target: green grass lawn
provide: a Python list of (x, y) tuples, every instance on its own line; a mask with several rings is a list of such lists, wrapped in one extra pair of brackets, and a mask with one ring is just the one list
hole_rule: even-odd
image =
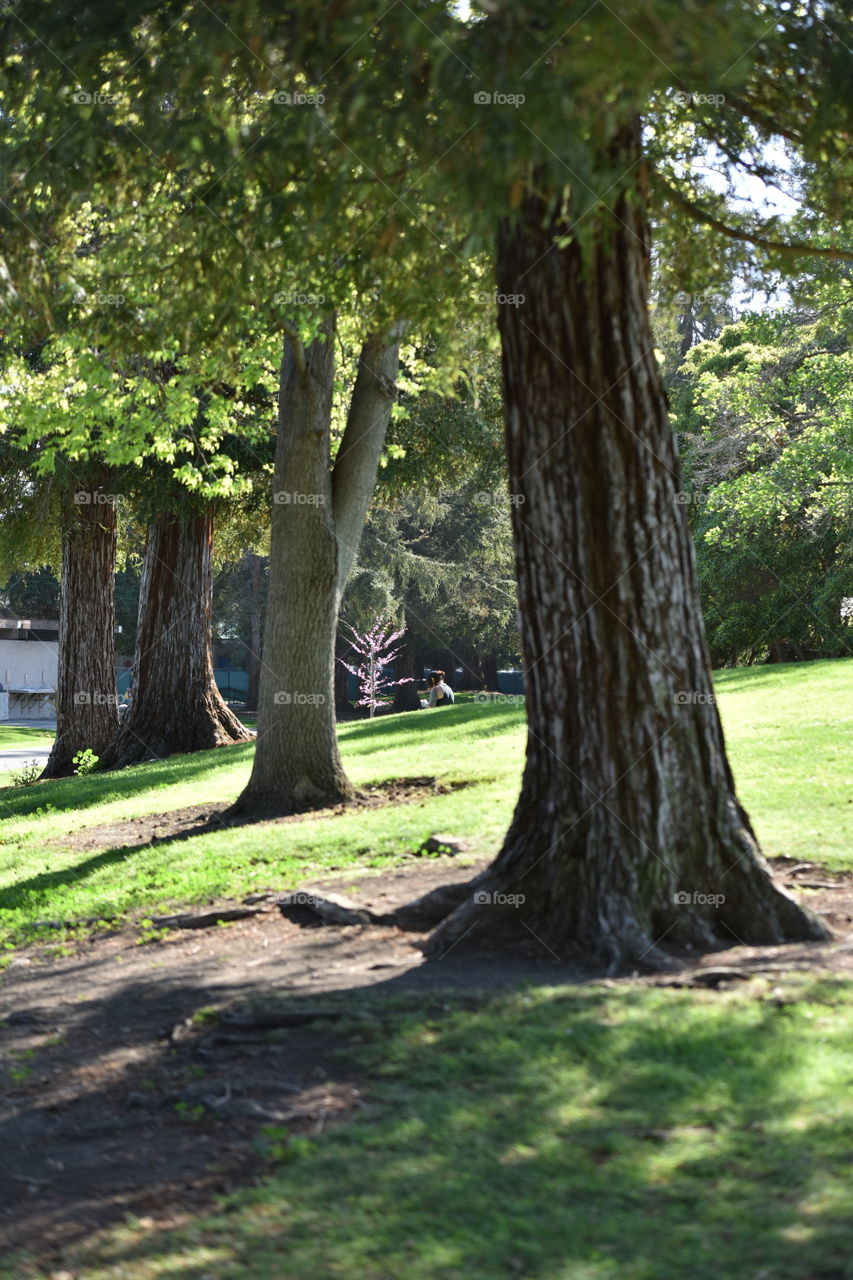
[[(137, 1219), (66, 1250), (51, 1271), (96, 1280), (594, 1280), (851, 1280), (853, 1089), (850, 1056), (852, 984), (802, 975), (775, 976), (734, 991), (682, 991), (627, 983), (522, 989), (508, 994), (394, 993), (394, 984), (345, 995), (348, 1021), (334, 1024), (342, 1071), (362, 1084), (367, 1107), (317, 1136), (290, 1140), (282, 1128), (260, 1127), (256, 1140), (267, 1161), (264, 1173), (206, 1213), (189, 1210), (185, 1226), (167, 1229)], [(136, 850), (62, 851), (62, 840), (79, 828), (234, 797), (249, 774), (251, 744), (128, 770), (1, 792), (0, 901), (6, 947), (32, 936), (33, 920), (147, 911), (270, 886), (282, 888), (336, 867), (382, 867), (438, 830), (467, 836), (474, 854), (496, 850), (511, 814), (519, 783), (524, 739), (523, 711), (512, 705), (462, 703), (445, 711), (342, 725), (340, 735), (346, 767), (357, 784), (426, 773), (467, 787), (419, 804), (320, 817), (278, 826), (251, 826)], [(718, 680), (720, 706), (738, 786), (767, 852), (850, 866), (853, 836), (850, 778), (853, 660), (721, 673)], [(42, 1263), (22, 1256), (0, 1262), (2, 1280), (45, 1280)], [(194, 1121), (187, 1140), (203, 1140), (206, 1118)]]
[(853, 867), (853, 659), (738, 669), (716, 673), (716, 686), (730, 759), (741, 798), (751, 817), (767, 856), (787, 855), (803, 860), (817, 861), (836, 868)]
[(0, 750), (23, 748), (49, 748), (52, 744), (54, 736), (54, 730), (27, 726), (15, 726), (0, 724)]
[(393, 862), (437, 831), (468, 837), (472, 856), (497, 851), (518, 792), (522, 759), (523, 708), (494, 705), (464, 704), (438, 712), (390, 717), (341, 725), (342, 753), (351, 778), (358, 786), (400, 776), (436, 776), (446, 783), (465, 781), (466, 787), (452, 794), (432, 796), (420, 803), (311, 818), (294, 823), (244, 826), (140, 849), (109, 848), (94, 852), (62, 851), (62, 838), (84, 827), (128, 821), (140, 815), (235, 798), (248, 777), (253, 743), (139, 766), (119, 773), (74, 778), (0, 792), (3, 827), (0, 843), (0, 942), (14, 942), (30, 935), (32, 921), (114, 915), (250, 892), (264, 887), (293, 887), (310, 874), (356, 866), (377, 867)]
[[(497, 996), (352, 994), (347, 1001), (355, 1016), (336, 1027), (342, 1069), (363, 1082), (367, 1108), (317, 1137), (291, 1140), (276, 1126), (260, 1130), (258, 1144), (270, 1157), (266, 1175), (176, 1230), (137, 1219), (64, 1252), (53, 1273), (95, 1280), (550, 1280), (846, 1280), (853, 1276), (849, 1229), (853, 1207), (849, 984), (792, 977), (783, 992), (687, 992), (622, 985), (527, 989)], [(41, 1280), (45, 1273), (19, 1256), (0, 1268), (7, 1280)], [(189, 1137), (202, 1141), (207, 1120), (201, 1120)]]
[[(246, 893), (264, 887), (291, 888), (308, 875), (359, 865), (380, 868), (438, 831), (468, 837), (474, 854), (490, 854), (498, 848), (517, 797), (523, 756), (524, 714), (519, 705), (462, 702), (439, 712), (408, 714), (343, 724), (340, 729), (342, 753), (351, 778), (360, 785), (400, 776), (434, 775), (446, 782), (467, 782), (466, 788), (417, 804), (311, 818), (293, 824), (248, 826), (133, 850), (116, 846), (90, 852), (62, 850), (63, 837), (87, 827), (236, 797), (248, 775), (253, 744), (147, 764), (117, 773), (0, 790), (0, 943), (27, 938), (32, 921), (109, 916)], [(766, 852), (823, 862), (832, 867), (853, 866), (853, 660), (728, 671), (718, 676), (719, 701), (737, 784)]]

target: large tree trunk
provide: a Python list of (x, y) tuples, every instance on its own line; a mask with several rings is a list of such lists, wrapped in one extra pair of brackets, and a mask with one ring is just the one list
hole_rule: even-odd
[(119, 724), (114, 667), (115, 624), (114, 583), (117, 528), (116, 509), (112, 495), (105, 494), (99, 484), (93, 484), (66, 495), (63, 501), (62, 556), (59, 633), (59, 663), (57, 689), (57, 734), (42, 777), (51, 779), (73, 773), (73, 756), (80, 750), (90, 749), (100, 756), (114, 737)]
[(203, 513), (183, 515), (163, 514), (149, 528), (140, 591), (138, 632), (133, 674), (132, 698), (115, 741), (103, 758), (105, 768), (123, 767), (150, 758), (203, 750), (251, 739), (251, 735), (225, 703), (215, 683), (211, 654), (212, 556), (213, 511), (209, 506)]
[(392, 406), (400, 340), (371, 334), (362, 348), (346, 426), (333, 469), (330, 461), (331, 417), (334, 376), (334, 323), (330, 318), (320, 336), (305, 350), (287, 337), (282, 362), (268, 595), (259, 703), (258, 742), (251, 779), (231, 811), (236, 814), (290, 813), (351, 799), (355, 792), (343, 769), (336, 740), (333, 669), (339, 604), (355, 557)]
[[(538, 194), (528, 194), (517, 223), (502, 226), (497, 248), (498, 291), (526, 297), (524, 306), (500, 308), (508, 450), (529, 727), (522, 791), (503, 849), (470, 896), (434, 933), (430, 952), (437, 955), (466, 936), (474, 943), (511, 935), (596, 968), (667, 965), (667, 948), (702, 948), (825, 937), (822, 925), (773, 882), (734, 790), (713, 693), (684, 508), (678, 503), (679, 468), (647, 316), (647, 226), (637, 191), (619, 198), (614, 216), (589, 239), (570, 238), (570, 228)], [(639, 127), (621, 138), (624, 171), (639, 158)]]

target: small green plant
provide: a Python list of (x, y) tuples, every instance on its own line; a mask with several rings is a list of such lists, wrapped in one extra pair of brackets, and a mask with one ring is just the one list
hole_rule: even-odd
[(279, 1161), (285, 1157), (289, 1134), (287, 1129), (280, 1125), (263, 1125), (252, 1144), (257, 1155), (264, 1160)]
[(73, 758), (72, 763), (76, 766), (74, 772), (76, 776), (85, 776), (94, 772), (99, 762), (99, 756), (95, 754), (92, 749), (86, 748), (76, 753)]
[(192, 1105), (184, 1101), (180, 1101), (174, 1104), (175, 1113), (181, 1118), (188, 1120), (194, 1123), (200, 1123), (205, 1117), (206, 1109), (202, 1103)]
[(66, 958), (74, 954), (74, 948), (66, 943), (59, 943), (59, 944), (45, 948), (45, 957), (51, 959), (57, 959)]
[(203, 1006), (194, 1012), (192, 1016), (192, 1021), (193, 1025), (201, 1027), (208, 1026), (218, 1023), (220, 1018), (220, 1012), (215, 1006)]
[(29, 1079), (33, 1072), (34, 1068), (30, 1064), (35, 1052), (32, 1048), (27, 1050), (13, 1051), (13, 1054), (18, 1060), (19, 1065), (9, 1067), (9, 1075), (12, 1081), (16, 1084), (23, 1084)]
[(253, 1143), (253, 1147), (257, 1155), (264, 1160), (277, 1163), (285, 1162), (300, 1154), (300, 1149), (304, 1155), (313, 1144), (304, 1139), (292, 1137), (286, 1126), (270, 1124), (262, 1126)]
[(41, 774), (43, 767), (43, 763), (35, 758), (24, 762), (19, 770), (10, 772), (11, 781), (13, 786), (18, 787), (25, 787), (34, 785), (38, 780)]
[(159, 941), (165, 938), (169, 935), (169, 929), (165, 926), (156, 926), (150, 918), (145, 918), (140, 921), (140, 936), (138, 937), (136, 945), (140, 946)]

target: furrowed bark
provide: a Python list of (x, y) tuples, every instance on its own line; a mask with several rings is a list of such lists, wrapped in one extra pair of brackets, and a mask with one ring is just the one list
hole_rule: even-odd
[(211, 650), (212, 572), (211, 559), (213, 516), (210, 506), (202, 512), (184, 515), (164, 513), (149, 528), (140, 591), (138, 628), (131, 701), (116, 738), (102, 759), (103, 768), (123, 767), (150, 758), (197, 751), (248, 740), (252, 737), (224, 701), (214, 679)]
[(119, 728), (114, 668), (115, 620), (114, 585), (117, 527), (116, 506), (112, 495), (106, 494), (100, 484), (90, 484), (65, 495), (63, 502), (62, 558), (59, 630), (59, 659), (57, 689), (57, 732), (42, 778), (55, 778), (73, 773), (73, 756), (81, 750), (90, 749), (100, 756)]
[[(626, 191), (593, 239), (556, 244), (571, 228), (532, 190), (517, 222), (501, 227), (497, 251), (499, 292), (525, 296), (522, 307), (503, 306), (500, 319), (508, 449), (528, 716), (527, 756), (521, 795), (503, 848), (466, 902), (441, 925), (431, 940), (430, 954), (440, 954), (466, 937), (474, 944), (514, 937), (597, 970), (668, 965), (669, 950), (826, 937), (824, 927), (772, 880), (733, 785), (714, 697), (697, 591), (690, 534), (679, 502), (680, 472), (647, 317), (648, 235), (639, 193)], [(638, 125), (618, 139), (625, 170), (640, 157)]]

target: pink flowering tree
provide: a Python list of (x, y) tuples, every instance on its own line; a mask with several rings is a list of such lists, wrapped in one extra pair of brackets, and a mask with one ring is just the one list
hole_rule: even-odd
[(359, 697), (356, 705), (369, 707), (372, 718), (381, 702), (380, 694), (402, 684), (414, 682), (409, 678), (391, 679), (384, 671), (399, 655), (402, 649), (393, 647), (405, 633), (405, 628), (398, 630), (390, 630), (390, 624), (378, 616), (370, 628), (362, 633), (345, 623), (340, 623), (348, 634), (347, 638), (357, 658), (357, 666), (341, 658), (339, 660), (346, 669), (356, 676), (359, 684)]

